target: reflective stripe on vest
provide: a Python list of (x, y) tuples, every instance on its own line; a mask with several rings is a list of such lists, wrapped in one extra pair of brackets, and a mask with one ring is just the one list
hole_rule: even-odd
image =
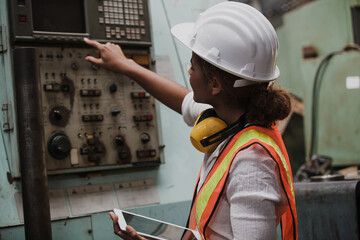
[[(287, 195), (289, 206), (287, 211), (286, 218), (282, 216), (282, 220), (294, 222), (285, 224), (287, 228), (293, 228), (294, 231), (283, 229), (283, 239), (285, 234), (292, 235), (290, 239), (297, 239), (296, 227), (297, 229), (297, 220), (295, 206), (295, 198), (291, 170), (289, 167), (289, 160), (279, 132), (276, 127), (273, 129), (266, 129), (255, 126), (251, 126), (236, 134), (220, 155), (213, 168), (208, 175), (193, 204), (190, 219), (190, 225), (189, 227), (194, 229), (196, 224), (203, 238), (206, 238), (205, 234), (206, 228), (221, 196), (226, 182), (231, 163), (235, 156), (241, 149), (254, 143), (259, 143), (267, 149), (270, 154), (277, 155), (276, 161), (280, 170), (280, 178), (282, 179), (284, 190)], [(278, 223), (280, 219), (276, 222)]]

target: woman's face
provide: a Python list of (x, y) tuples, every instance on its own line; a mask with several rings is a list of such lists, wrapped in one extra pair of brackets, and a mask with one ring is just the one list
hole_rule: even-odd
[(207, 80), (195, 58), (193, 52), (193, 56), (190, 61), (191, 62), (191, 66), (188, 71), (188, 72), (190, 76), (190, 83), (194, 93), (194, 101), (198, 102), (199, 103), (209, 103), (209, 97), (211, 97), (211, 93), (209, 85)]

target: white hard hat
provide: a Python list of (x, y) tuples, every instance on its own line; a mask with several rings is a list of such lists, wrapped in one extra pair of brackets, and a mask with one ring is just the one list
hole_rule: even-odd
[(235, 2), (223, 2), (213, 6), (199, 15), (195, 23), (182, 23), (175, 26), (171, 29), (172, 34), (195, 53), (208, 62), (225, 71), (251, 81), (241, 80), (237, 80), (233, 87), (238, 87), (248, 85), (255, 82), (269, 82), (274, 80), (279, 77), (280, 71), (276, 65), (276, 61), (278, 53), (278, 39), (274, 28), (264, 15), (254, 8), (246, 4)]

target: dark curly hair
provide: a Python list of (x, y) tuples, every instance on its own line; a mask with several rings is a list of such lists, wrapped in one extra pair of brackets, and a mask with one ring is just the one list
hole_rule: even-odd
[(223, 84), (223, 88), (226, 94), (226, 100), (230, 103), (236, 102), (239, 106), (244, 108), (247, 112), (246, 117), (248, 123), (258, 125), (269, 128), (277, 121), (286, 118), (289, 114), (291, 110), (291, 102), (289, 94), (284, 90), (274, 84), (262, 83), (236, 88), (233, 87), (235, 80), (239, 79), (239, 77), (231, 74), (218, 68), (204, 60), (195, 54), (193, 58), (199, 65), (204, 75), (208, 79), (215, 77), (213, 76), (219, 77)]

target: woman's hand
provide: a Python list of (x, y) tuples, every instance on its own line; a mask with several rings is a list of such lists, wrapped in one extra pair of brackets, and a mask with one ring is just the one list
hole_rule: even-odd
[(92, 56), (88, 56), (85, 58), (86, 60), (113, 71), (120, 72), (125, 74), (130, 71), (132, 67), (138, 66), (132, 59), (128, 59), (124, 54), (120, 46), (109, 42), (105, 44), (102, 44), (98, 42), (93, 40), (89, 40), (88, 38), (84, 38), (84, 42), (91, 46), (92, 46), (98, 50), (98, 58)]
[(122, 231), (119, 226), (118, 223), (118, 216), (112, 212), (109, 212), (110, 216), (113, 222), (114, 233), (122, 238), (126, 240), (146, 240), (146, 238), (140, 236), (133, 227), (129, 226), (126, 227), (126, 232)]
[(88, 56), (85, 59), (109, 70), (119, 72), (134, 80), (142, 87), (158, 100), (179, 113), (181, 113), (181, 107), (185, 95), (190, 91), (176, 82), (168, 79), (138, 64), (133, 60), (126, 57), (119, 45), (110, 43), (102, 44), (96, 41), (84, 38), (84, 42), (98, 50), (98, 57)]

